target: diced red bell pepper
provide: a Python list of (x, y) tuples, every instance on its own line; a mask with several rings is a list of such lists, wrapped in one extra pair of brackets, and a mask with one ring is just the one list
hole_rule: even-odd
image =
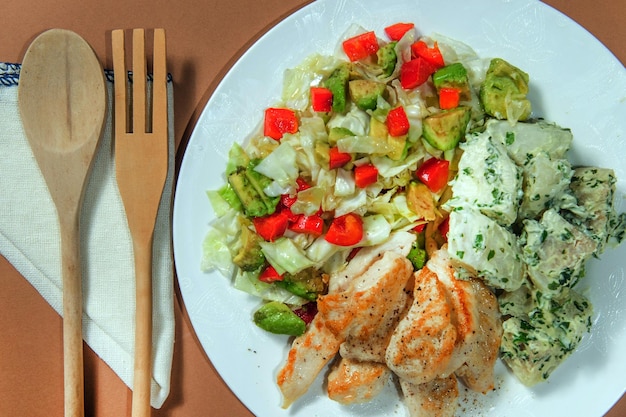
[(286, 210), (278, 210), (272, 214), (266, 216), (253, 218), (253, 223), (257, 233), (267, 241), (273, 241), (282, 236), (288, 227), (289, 215)]
[(414, 28), (414, 23), (404, 23), (400, 22), (386, 27), (384, 30), (388, 37), (393, 41), (398, 41), (410, 30)]
[(449, 172), (449, 161), (444, 159), (430, 158), (421, 165), (416, 172), (416, 177), (429, 188), (431, 192), (436, 193), (442, 190), (447, 185)]
[(378, 169), (372, 164), (366, 164), (355, 167), (354, 171), (355, 181), (355, 185), (360, 188), (364, 188), (376, 182), (378, 178)]
[(449, 230), (449, 217), (446, 217), (439, 226), (438, 229), (442, 237), (447, 241)]
[(421, 233), (425, 230), (426, 226), (426, 223), (422, 223), (414, 227), (412, 230), (417, 233)]
[(311, 323), (318, 311), (316, 302), (310, 302), (305, 304), (299, 308), (295, 309), (294, 313), (299, 317), (307, 324)]
[(353, 37), (342, 42), (343, 49), (351, 62), (357, 61), (365, 58), (377, 52), (379, 48), (378, 40), (374, 32), (370, 31)]
[(316, 214), (314, 215), (309, 215), (299, 214), (292, 223), (288, 226), (289, 230), (299, 233), (304, 233), (309, 234), (314, 236), (318, 236), (322, 235), (324, 226), (324, 222), (321, 216)]
[(363, 221), (360, 216), (354, 213), (349, 213), (333, 219), (325, 236), (325, 240), (333, 244), (341, 246), (350, 246), (355, 245), (360, 242), (364, 235), (363, 226)]
[(280, 202), (281, 206), (285, 208), (290, 209), (292, 205), (296, 202), (297, 198), (297, 196), (288, 194), (283, 194), (282, 196), (281, 194)]
[(301, 191), (311, 188), (311, 186), (307, 181), (300, 177), (296, 179), (297, 189), (298, 192)]
[(277, 271), (273, 266), (269, 265), (260, 273), (258, 279), (263, 282), (270, 283), (278, 281), (282, 281), (284, 277), (280, 274)]
[(418, 41), (411, 45), (411, 49), (413, 57), (421, 57), (425, 59), (435, 66), (437, 70), (445, 65), (443, 56), (441, 53), (437, 43), (435, 42), (433, 47), (429, 47), (424, 41)]
[(350, 162), (352, 158), (351, 154), (339, 151), (338, 147), (332, 147), (329, 151), (329, 169), (333, 169), (341, 167)]
[(458, 107), (460, 100), (460, 95), (461, 91), (457, 88), (447, 87), (442, 87), (439, 91), (439, 104), (440, 108), (445, 110), (452, 109)]
[(405, 135), (408, 133), (410, 126), (409, 120), (403, 107), (400, 106), (390, 110), (387, 116), (386, 123), (388, 129), (389, 135), (396, 137)]
[(331, 90), (327, 88), (321, 87), (310, 87), (311, 102), (313, 111), (318, 112), (330, 112), (332, 109), (333, 98), (333, 94)]
[[(280, 204), (285, 208), (290, 209), (292, 205), (296, 202), (298, 196), (287, 194), (281, 195)], [(297, 178), (296, 183), (297, 187), (296, 188), (297, 192), (305, 190), (312, 187), (305, 180), (301, 178)], [(291, 216), (290, 221), (294, 219)]]
[(413, 89), (425, 83), (428, 79), (437, 69), (432, 63), (425, 59), (419, 56), (404, 63), (401, 67), (399, 77), (401, 85), (405, 89)]
[(287, 108), (269, 108), (265, 110), (264, 127), (264, 135), (272, 138), (279, 141), (285, 133), (296, 133), (299, 127), (297, 117), (295, 111)]

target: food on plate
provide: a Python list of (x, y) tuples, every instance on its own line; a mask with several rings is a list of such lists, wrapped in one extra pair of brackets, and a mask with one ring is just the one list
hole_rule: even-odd
[(255, 312), (254, 317), (255, 324), (267, 331), (274, 333), (291, 335), (296, 336), (303, 334), (306, 330), (304, 321), (299, 318), (286, 304), (275, 301), (265, 304)]
[(366, 362), (341, 358), (333, 367), (327, 378), (327, 390), (329, 398), (342, 404), (346, 405), (367, 402), (374, 398), (381, 393), (385, 386), (391, 378), (391, 372), (384, 364), (373, 362)]
[[(478, 279), (464, 280), (457, 279), (445, 246), (435, 252), (424, 267), (415, 274), (412, 304), (394, 330), (386, 350), (386, 364), (398, 377), (404, 396), (412, 415), (455, 415), (458, 392), (456, 388), (457, 376), (471, 389), (485, 394), (495, 387), (493, 368), (498, 357), (502, 333), (501, 317), (496, 298), (492, 291)], [(440, 404), (425, 401), (437, 397), (442, 394), (445, 400)], [(429, 407), (435, 407), (436, 411), (430, 412)]]
[(529, 76), (523, 71), (500, 58), (496, 58), (491, 61), (483, 82), (480, 88), (480, 97), (483, 108), (486, 114), (497, 119), (519, 120), (520, 121), (526, 120), (531, 114), (532, 107), (530, 102), (526, 96), (529, 90)]
[(269, 332), (295, 336), (276, 377), (285, 408), (304, 395), (325, 367), (328, 397), (344, 405), (372, 400), (391, 381), (397, 382), (410, 415), (449, 416), (457, 410), (458, 382), (484, 395), (495, 388), (494, 365), (499, 356), (524, 385), (543, 381), (574, 351), (591, 324), (592, 305), (576, 288), (588, 259), (601, 254), (611, 240), (623, 241), (626, 215), (616, 213), (613, 204), (616, 179), (611, 169), (572, 166), (565, 156), (573, 141), (572, 131), (533, 117), (529, 99), (530, 75), (502, 58), (482, 59), (466, 45), (440, 35), (422, 36), (411, 22), (388, 25), (383, 38), (354, 24), (349, 28), (333, 55), (312, 54), (301, 65), (286, 70), (281, 98), (263, 113), (263, 123), (244, 145), (232, 144), (221, 189), (207, 191), (216, 215), (204, 243), (203, 269), (217, 269), (232, 279), (235, 287), (260, 298), (253, 322)]
[(421, 384), (429, 382), (440, 375), (448, 375), (454, 371), (450, 364), (456, 362), (452, 360), (456, 352), (456, 344), (458, 329), (454, 322), (455, 316), (454, 306), (449, 302), (447, 290), (434, 271), (429, 270), (428, 263), (415, 277), (412, 304), (393, 332), (386, 350), (385, 361), (391, 370), (400, 378), (415, 384)]
[[(284, 397), (283, 407), (287, 407), (304, 393), (326, 364), (332, 360), (343, 346), (345, 358), (383, 363), (386, 346), (386, 335), (392, 327), (383, 326), (393, 323), (404, 309), (406, 302), (405, 288), (413, 273), (413, 267), (406, 257), (414, 237), (410, 232), (397, 232), (390, 237), (388, 243), (364, 249), (354, 256), (347, 267), (331, 276), (329, 281), (333, 283), (326, 295), (320, 297), (317, 304), (319, 310), (305, 334), (295, 339), (289, 352), (287, 360), (279, 372), (277, 380)], [(370, 358), (359, 356), (363, 349)]]
[(454, 416), (457, 409), (458, 385), (456, 376), (453, 373), (448, 376), (436, 378), (427, 383), (418, 385), (413, 384), (404, 379), (399, 381), (404, 400), (410, 416), (439, 417), (450, 417)]

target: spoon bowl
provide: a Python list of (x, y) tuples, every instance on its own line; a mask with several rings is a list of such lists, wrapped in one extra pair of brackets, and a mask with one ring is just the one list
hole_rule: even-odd
[(84, 416), (84, 393), (82, 323), (82, 284), (79, 225), (83, 193), (104, 124), (106, 109), (106, 92), (103, 71), (100, 63), (89, 44), (76, 33), (61, 29), (51, 29), (39, 35), (28, 48), (23, 60), (18, 90), (18, 104), (24, 131), (56, 207), (61, 238), (61, 271), (63, 286), (63, 331), (65, 416)]

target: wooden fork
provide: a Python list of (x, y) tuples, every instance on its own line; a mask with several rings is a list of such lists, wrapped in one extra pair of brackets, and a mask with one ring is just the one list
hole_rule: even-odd
[(152, 245), (157, 213), (165, 183), (168, 167), (168, 120), (166, 80), (166, 48), (165, 33), (163, 29), (154, 29), (152, 105), (147, 104), (145, 38), (144, 29), (134, 29), (132, 41), (132, 97), (127, 101), (127, 81), (124, 30), (112, 31), (112, 48), (115, 80), (114, 84), (115, 156), (117, 182), (125, 209), (133, 244), (136, 284), (135, 350), (132, 407), (132, 416), (145, 417), (150, 415), (152, 355)]

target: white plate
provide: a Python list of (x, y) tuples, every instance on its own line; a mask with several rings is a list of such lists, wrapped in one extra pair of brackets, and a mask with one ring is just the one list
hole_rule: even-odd
[[(224, 78), (208, 102), (190, 138), (180, 171), (174, 206), (173, 233), (176, 268), (184, 302), (200, 342), (217, 370), (231, 389), (255, 415), (265, 417), (288, 416), (352, 416), (407, 415), (393, 386), (369, 404), (346, 407), (329, 400), (323, 392), (323, 375), (318, 378), (309, 393), (287, 411), (280, 408), (281, 397), (275, 382), (276, 373), (286, 357), (287, 339), (261, 331), (250, 320), (258, 301), (232, 288), (229, 281), (216, 273), (206, 274), (200, 271), (201, 245), (213, 213), (204, 191), (222, 186), (227, 153), (232, 141), (243, 141), (261, 121), (263, 109), (280, 98), (283, 71), (298, 64), (312, 52), (333, 53), (339, 39), (350, 23), (357, 23), (383, 36), (383, 27), (399, 21), (414, 22), (421, 34), (441, 33), (469, 44), (483, 57), (502, 57), (528, 72), (531, 79), (531, 99), (536, 115), (572, 129), (575, 137), (571, 157), (574, 162), (614, 168), (619, 179), (617, 201), (618, 211), (625, 211), (624, 194), (626, 187), (626, 71), (616, 58), (591, 35), (564, 15), (535, 0), (447, 1), (318, 0), (279, 23), (247, 51)], [(607, 250), (601, 260), (592, 260), (583, 284), (595, 307), (595, 325), (576, 353), (554, 373), (548, 382), (529, 389), (517, 382), (500, 363), (497, 367), (497, 390), (485, 396), (461, 392), (460, 416), (602, 416), (619, 398), (626, 389), (626, 319), (626, 289), (625, 274), (626, 244), (615, 250)]]

